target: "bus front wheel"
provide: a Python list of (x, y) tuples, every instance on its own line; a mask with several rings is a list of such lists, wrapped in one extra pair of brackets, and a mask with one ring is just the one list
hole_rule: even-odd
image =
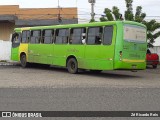
[(67, 62), (67, 68), (69, 73), (74, 74), (78, 73), (78, 64), (76, 59), (74, 58), (70, 58)]
[(26, 59), (26, 55), (24, 54), (22, 54), (20, 58), (21, 66), (24, 68), (28, 66), (28, 63)]

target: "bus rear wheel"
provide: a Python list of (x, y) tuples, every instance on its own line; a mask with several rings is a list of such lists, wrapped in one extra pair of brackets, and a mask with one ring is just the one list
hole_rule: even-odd
[(21, 65), (23, 68), (27, 67), (29, 63), (27, 62), (26, 55), (24, 54), (22, 54), (20, 58)]
[(74, 74), (78, 73), (78, 64), (76, 59), (74, 58), (70, 58), (67, 62), (67, 68), (69, 73)]

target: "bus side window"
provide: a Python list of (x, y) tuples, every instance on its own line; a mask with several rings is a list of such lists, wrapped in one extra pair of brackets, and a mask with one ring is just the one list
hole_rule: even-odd
[(102, 38), (103, 28), (101, 27), (90, 27), (88, 30), (87, 44), (92, 45), (100, 45), (102, 42)]
[(23, 31), (22, 34), (22, 38), (21, 42), (24, 43), (28, 43), (30, 38), (30, 31)]
[(48, 44), (52, 44), (53, 42), (54, 30), (44, 30), (42, 33), (42, 39), (41, 43)]
[(11, 38), (12, 42), (12, 47), (14, 48), (19, 46), (20, 44), (21, 39), (21, 35), (17, 33), (14, 33), (12, 36), (12, 40)]
[(68, 43), (69, 33), (69, 29), (57, 29), (56, 32), (55, 44), (67, 44)]
[(103, 44), (106, 45), (111, 45), (112, 43), (113, 30), (113, 26), (106, 26), (104, 29), (104, 35)]
[(82, 28), (81, 31), (81, 43), (84, 44), (86, 43), (86, 28)]
[(27, 42), (31, 41), (30, 40), (30, 31), (27, 31)]
[(12, 43), (20, 43), (20, 36), (19, 38), (20, 35), (16, 33), (14, 35), (13, 33), (12, 39)]
[(40, 43), (41, 33), (41, 31), (37, 30), (33, 31), (31, 31), (31, 36), (30, 43), (34, 43), (32, 44), (36, 43)]
[(82, 42), (85, 38), (85, 36), (81, 36), (85, 34), (84, 31), (85, 33), (85, 28), (73, 28), (75, 29), (71, 29), (70, 42), (68, 43), (73, 44), (82, 44)]
[(85, 27), (82, 31), (81, 37), (82, 39), (82, 43), (85, 44), (86, 42), (86, 29)]

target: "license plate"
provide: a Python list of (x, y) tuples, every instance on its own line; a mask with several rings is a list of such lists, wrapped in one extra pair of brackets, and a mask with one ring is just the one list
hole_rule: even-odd
[(132, 65), (132, 69), (136, 69), (138, 67), (136, 65)]

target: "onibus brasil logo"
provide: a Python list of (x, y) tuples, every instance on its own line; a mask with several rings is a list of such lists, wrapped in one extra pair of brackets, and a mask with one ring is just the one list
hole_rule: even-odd
[(2, 112), (2, 117), (22, 117), (20, 118), (27, 117), (42, 117), (42, 115), (43, 114), (39, 113), (34, 112), (36, 113), (30, 112)]

